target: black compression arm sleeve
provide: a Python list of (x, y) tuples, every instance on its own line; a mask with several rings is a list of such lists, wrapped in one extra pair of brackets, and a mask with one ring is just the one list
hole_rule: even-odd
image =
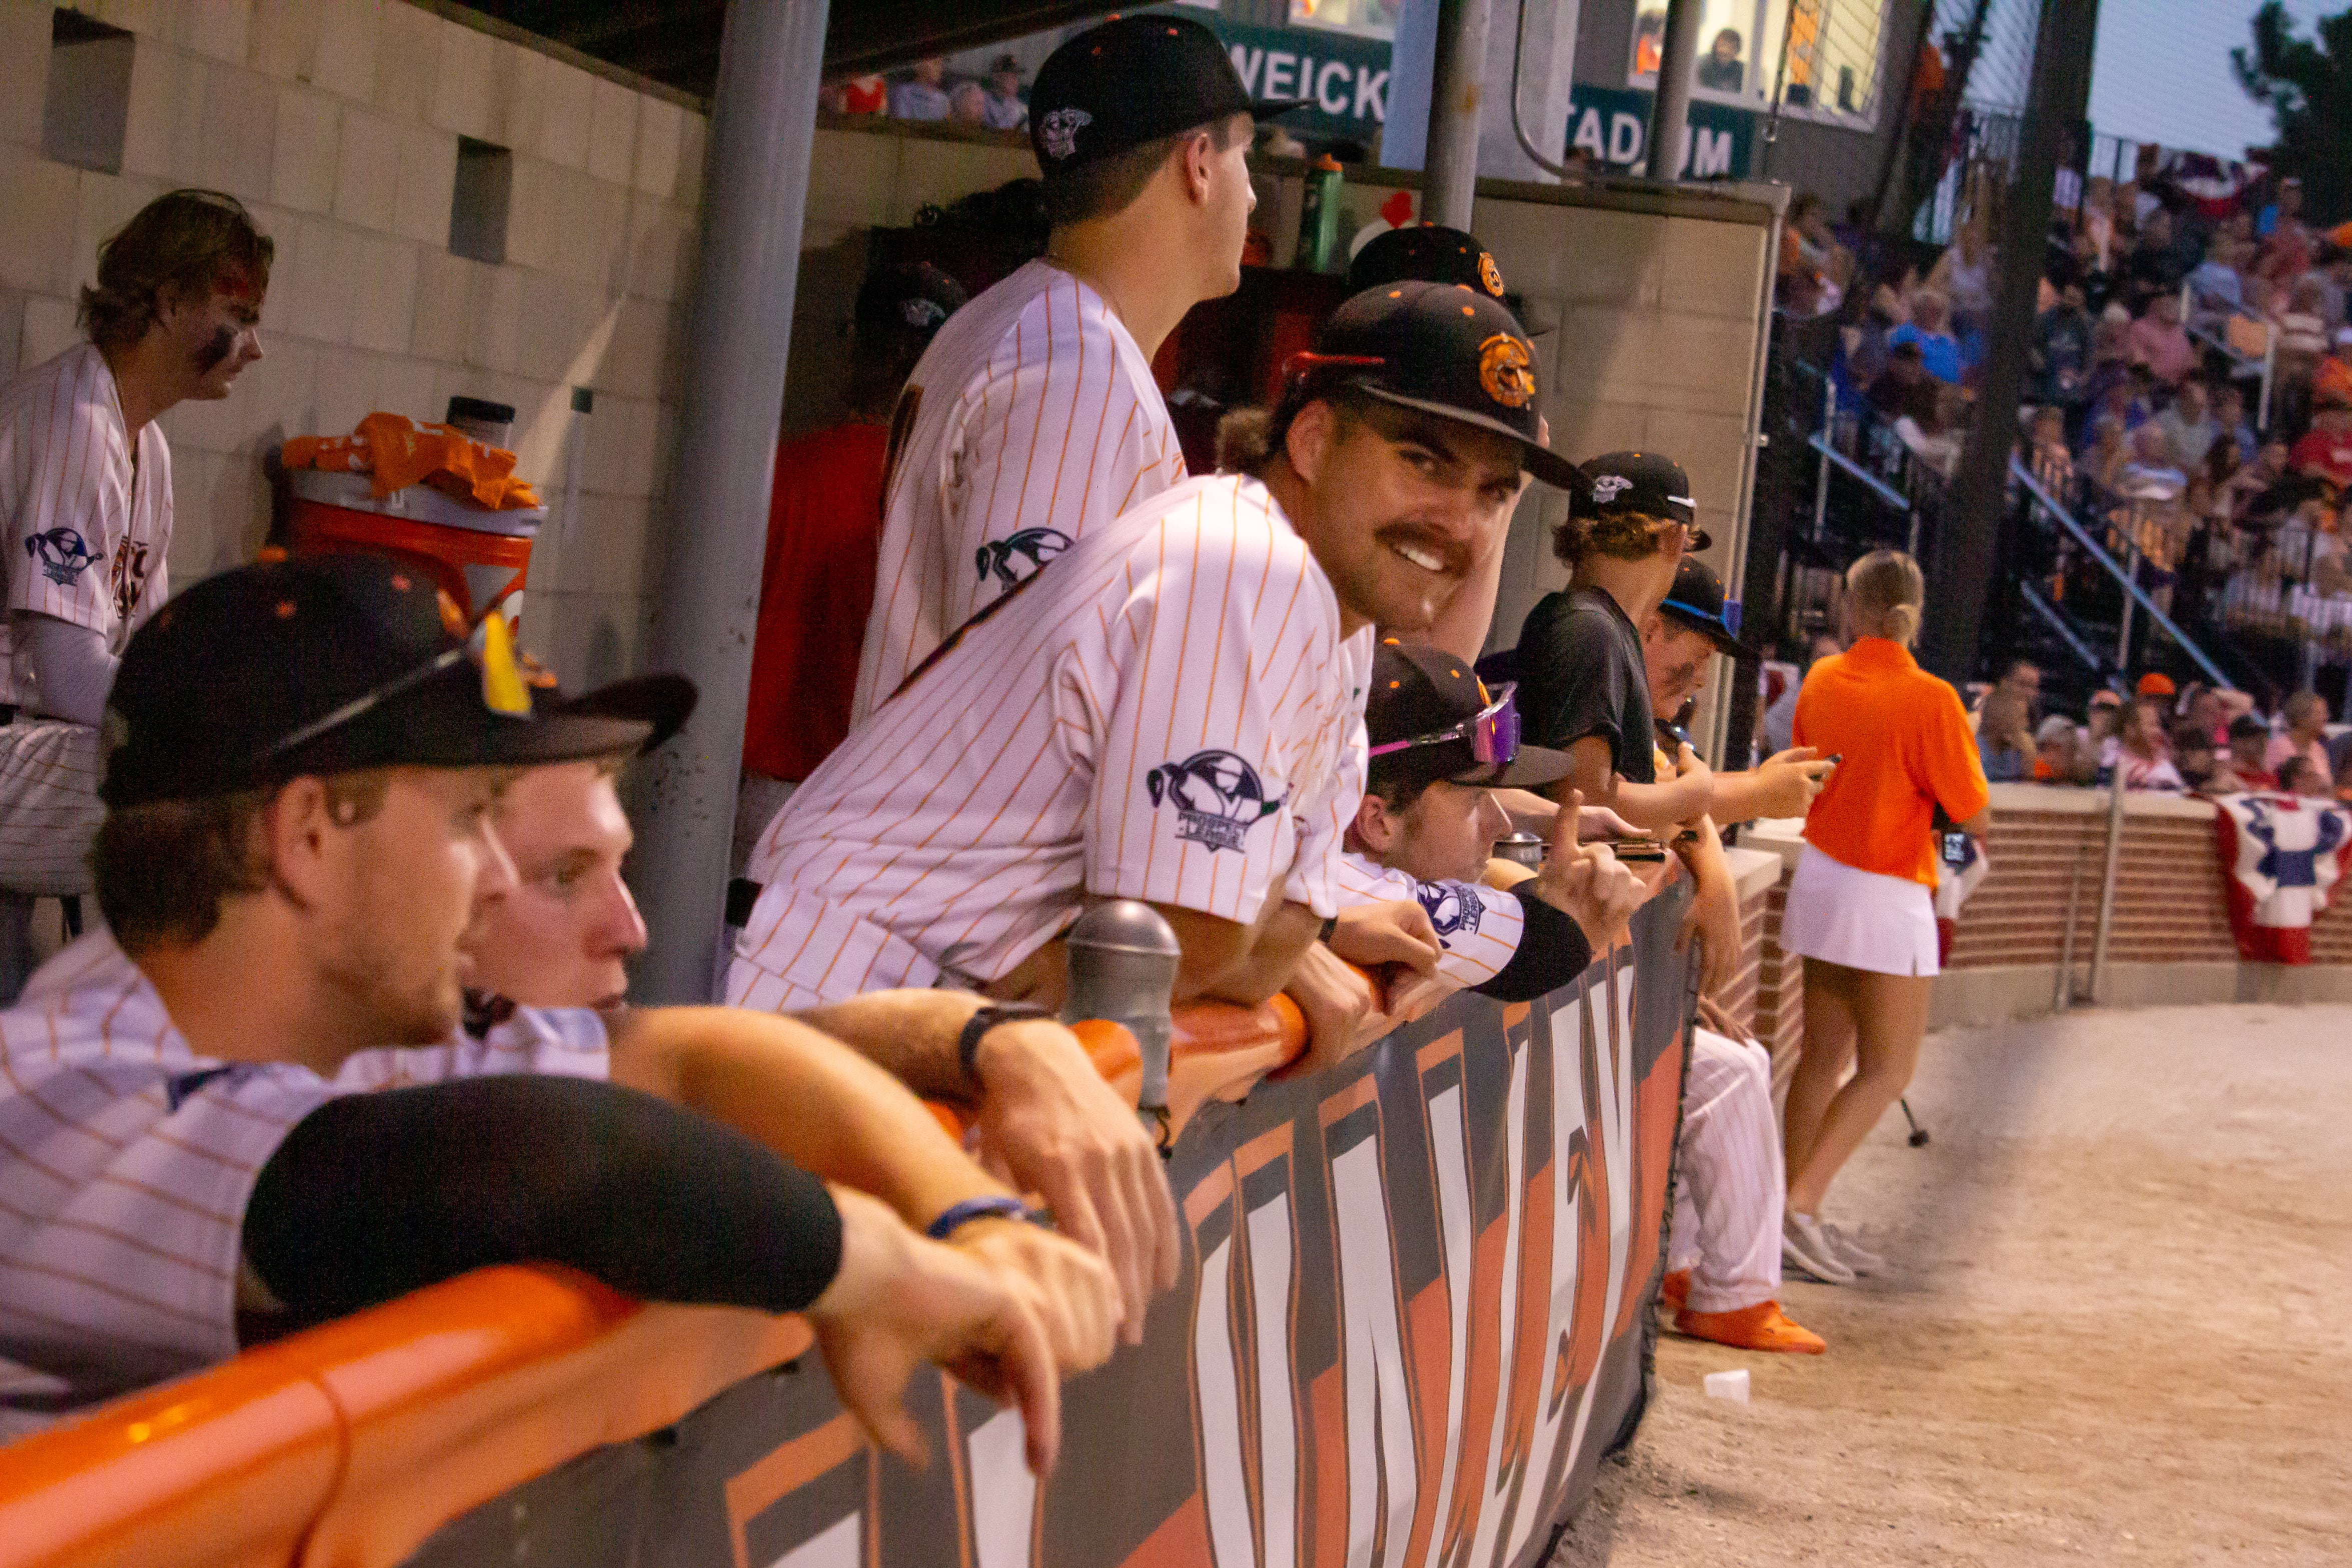
[(260, 1172), (242, 1225), (246, 1256), (261, 1281), (301, 1324), (326, 1320), (485, 1265), (529, 1260), (562, 1263), (641, 1299), (792, 1312), (809, 1304), (833, 1279), (842, 1247), (839, 1214), (821, 1182), (735, 1130), (645, 1093), (599, 1082), (516, 1074), (346, 1096), (325, 1103), (297, 1124)]
[(1575, 919), (1531, 894), (1517, 894), (1524, 916), (1520, 941), (1509, 962), (1492, 977), (1473, 988), (1480, 994), (1502, 1002), (1529, 1001), (1571, 983), (1591, 964), (1594, 956), (1589, 938)]

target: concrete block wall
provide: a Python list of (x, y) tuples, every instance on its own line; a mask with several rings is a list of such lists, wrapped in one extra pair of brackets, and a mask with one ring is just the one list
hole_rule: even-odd
[[(173, 452), (176, 585), (250, 559), (268, 523), (262, 455), (291, 434), (343, 432), (375, 408), (437, 419), (453, 393), (514, 403), (521, 469), (552, 502), (561, 497), (572, 422), (580, 422), (582, 486), (541, 538), (526, 601), (525, 638), (569, 680), (601, 680), (630, 669), (645, 622), (648, 557), (660, 547), (654, 508), (667, 464), (706, 128), (701, 116), (657, 89), (640, 90), (397, 0), (84, 0), (87, 13), (136, 35), (121, 172), (77, 169), (42, 156), (41, 125), (53, 10), (27, 0), (0, 1), (0, 374), (40, 361), (75, 340), (74, 301), (104, 237), (154, 195), (186, 183), (226, 189), (246, 202), (278, 247), (263, 321), (265, 355), (224, 402), (175, 408), (162, 421)], [(461, 135), (512, 150), (513, 179), (506, 260), (497, 266), (449, 254), (450, 203)], [(569, 412), (572, 386), (594, 392), (591, 414)]]

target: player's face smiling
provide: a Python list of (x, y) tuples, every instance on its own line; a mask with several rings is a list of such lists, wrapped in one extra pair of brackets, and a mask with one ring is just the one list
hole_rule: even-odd
[(379, 811), (341, 831), (343, 869), (336, 908), (324, 912), (326, 977), (383, 1044), (427, 1044), (445, 1038), (457, 1026), (473, 962), (465, 951), (491, 903), (512, 890), (514, 870), (492, 826), (491, 812), (508, 774), (484, 768), (404, 768), (394, 769)]
[(647, 932), (621, 873), (634, 837), (607, 768), (599, 763), (579, 762), (535, 768), (523, 773), (502, 797), (494, 821), (517, 869), (513, 892), (491, 902), (476, 944), (475, 987), (526, 1005), (565, 1008), (614, 1006), (625, 998), (626, 960), (646, 946)]
[[(1313, 517), (1301, 527), (1339, 597), (1349, 628), (1369, 622), (1400, 636), (1424, 632), (1453, 600), (1479, 560), (1497, 544), (1523, 484), (1517, 445), (1506, 438), (1459, 422), (1376, 405), (1366, 417), (1334, 429), (1310, 478)], [(1299, 416), (1302, 421), (1328, 406), (1316, 403)]]

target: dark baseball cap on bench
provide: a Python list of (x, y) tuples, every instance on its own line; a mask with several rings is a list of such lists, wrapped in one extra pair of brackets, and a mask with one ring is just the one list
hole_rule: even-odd
[(1029, 129), (1034, 148), (1046, 180), (1100, 159), (1239, 113), (1265, 119), (1307, 106), (1307, 99), (1253, 99), (1217, 36), (1198, 21), (1153, 13), (1115, 18), (1066, 40), (1042, 65), (1031, 90)]
[(202, 798), (291, 779), (380, 767), (519, 767), (635, 752), (655, 727), (649, 717), (535, 710), (499, 631), (468, 636), (425, 573), (380, 556), (336, 553), (264, 562), (216, 574), (173, 598), (131, 638), (109, 697), (101, 732), (106, 770), (100, 795), (110, 808)]

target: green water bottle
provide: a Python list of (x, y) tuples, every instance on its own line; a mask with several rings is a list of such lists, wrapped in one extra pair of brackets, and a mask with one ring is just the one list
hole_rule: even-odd
[(1293, 267), (1318, 272), (1329, 271), (1337, 250), (1341, 211), (1342, 169), (1336, 158), (1327, 152), (1315, 160), (1307, 175), (1302, 201), (1298, 242)]

